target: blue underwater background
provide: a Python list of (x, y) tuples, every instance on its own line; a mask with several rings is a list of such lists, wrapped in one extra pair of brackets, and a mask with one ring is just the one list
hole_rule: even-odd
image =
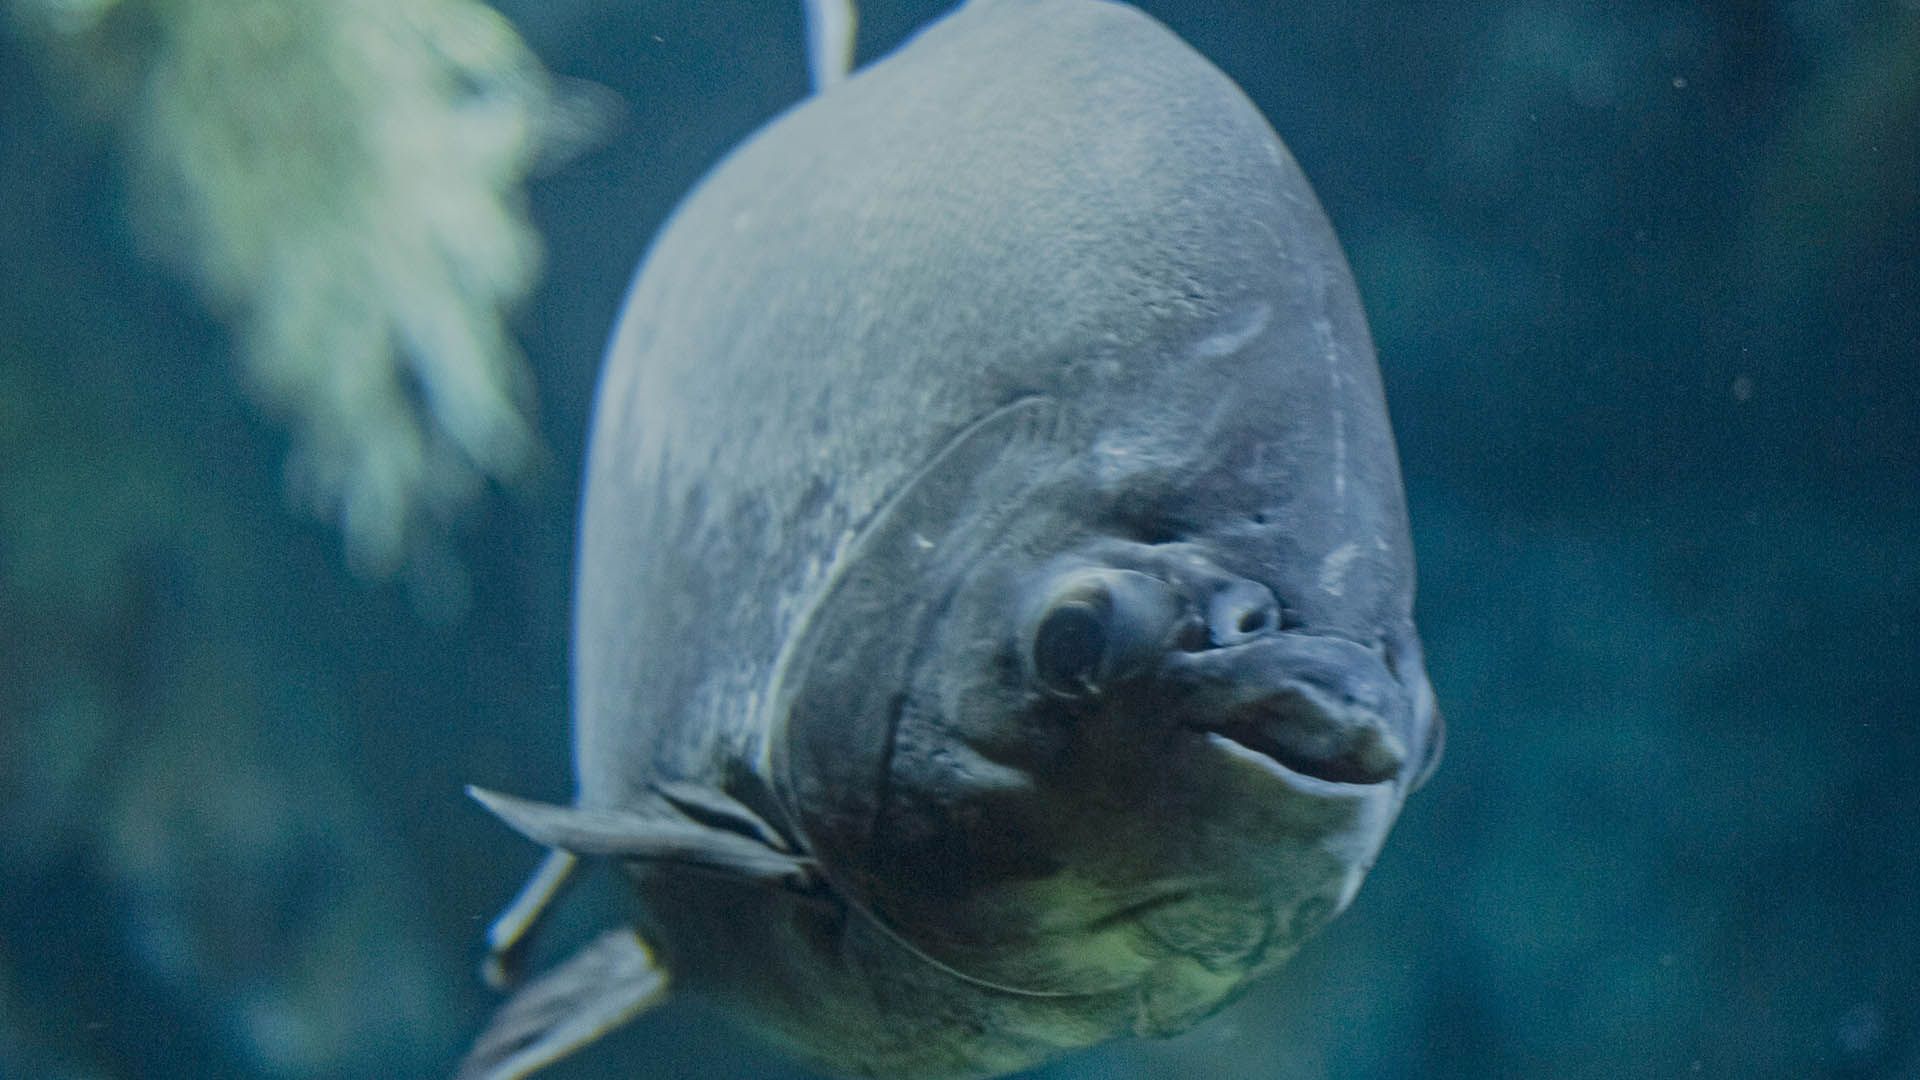
[[(1036, 1072), (1046, 1078), (1772, 1077), (1920, 1080), (1920, 5), (1911, 1), (1164, 0), (1143, 4), (1242, 84), (1300, 159), (1343, 238), (1370, 312), (1400, 444), (1421, 568), (1420, 619), (1451, 738), (1442, 771), (1412, 799), (1357, 903), (1280, 974), (1186, 1037), (1104, 1047)], [(576, 483), (599, 355), (632, 269), (666, 212), (728, 147), (807, 92), (799, 3), (503, 0), (499, 8), (553, 82), (578, 137), (491, 180), (500, 206), (532, 225), (542, 257), (486, 263), (526, 271), (472, 307), (501, 311), (510, 396), (533, 421), (510, 470), (455, 432), (467, 487), (414, 491), (432, 507), (382, 535), (328, 481), (320, 382), (270, 374), (274, 338), (272, 260), (250, 256), (298, 213), (212, 243), (222, 204), (169, 226), (166, 200), (214, 188), (156, 106), (189, 99), (178, 58), (233, 11), (297, 13), (329, 0), (9, 0), (0, 34), (0, 1078), (447, 1076), (494, 1000), (475, 975), (481, 933), (538, 854), (460, 795), (466, 781), (560, 801), (569, 795), (567, 637)], [(562, 1066), (552, 1076), (799, 1077), (697, 1002), (676, 1002)], [(945, 4), (873, 0), (861, 5), (860, 54), (876, 58)], [(376, 91), (361, 113), (290, 115), (295, 143), (400, 110)], [(445, 406), (445, 372), (395, 378), (402, 417)], [(569, 901), (554, 947), (590, 932), (613, 898), (590, 889)], [(331, 234), (334, 251), (377, 247), (379, 229)], [(367, 220), (407, 223), (438, 205), (428, 199)], [(350, 349), (316, 344), (307, 364), (347, 363)], [(439, 146), (423, 121), (395, 144)], [(269, 83), (298, 63), (260, 62)]]

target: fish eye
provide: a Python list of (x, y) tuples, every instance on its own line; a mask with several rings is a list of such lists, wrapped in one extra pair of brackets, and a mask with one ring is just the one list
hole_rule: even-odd
[(1171, 585), (1139, 572), (1101, 569), (1074, 571), (1056, 580), (1031, 625), (1027, 654), (1034, 678), (1051, 693), (1067, 697), (1086, 697), (1146, 667), (1169, 647), (1184, 613)]
[(1089, 590), (1086, 594), (1064, 598), (1051, 605), (1035, 629), (1032, 644), (1032, 659), (1035, 676), (1048, 689), (1065, 696), (1083, 696), (1098, 689), (1110, 641), (1108, 622), (1111, 611), (1111, 597), (1103, 590)]

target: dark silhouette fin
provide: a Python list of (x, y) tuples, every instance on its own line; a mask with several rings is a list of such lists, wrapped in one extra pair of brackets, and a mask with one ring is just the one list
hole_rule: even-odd
[(554, 969), (533, 980), (507, 1001), (496, 1013), (461, 1066), (455, 1080), (518, 1080), (594, 1041), (662, 1001), (668, 992), (667, 973), (655, 963), (649, 949), (630, 928), (608, 931)]

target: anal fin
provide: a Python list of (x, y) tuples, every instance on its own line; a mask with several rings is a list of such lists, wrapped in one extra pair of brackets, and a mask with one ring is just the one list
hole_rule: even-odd
[(500, 1007), (460, 1067), (455, 1080), (516, 1080), (550, 1064), (593, 1041), (665, 999), (669, 980), (643, 941), (628, 927), (605, 933), (558, 966), (530, 982)]

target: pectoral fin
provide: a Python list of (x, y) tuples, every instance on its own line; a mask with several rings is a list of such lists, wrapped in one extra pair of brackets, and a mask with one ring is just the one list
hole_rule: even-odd
[(630, 928), (607, 932), (554, 969), (535, 979), (510, 998), (497, 1012), (461, 1066), (455, 1080), (516, 1080), (552, 1063), (600, 1037), (665, 999), (668, 983), (665, 971), (656, 965), (648, 948)]
[(564, 807), (517, 798), (469, 786), (468, 794), (514, 829), (538, 843), (563, 852), (690, 865), (762, 883), (804, 889), (812, 887), (816, 876), (812, 860), (788, 850), (764, 820), (720, 792), (701, 788), (699, 799), (677, 786), (671, 794), (657, 794), (631, 809)]

